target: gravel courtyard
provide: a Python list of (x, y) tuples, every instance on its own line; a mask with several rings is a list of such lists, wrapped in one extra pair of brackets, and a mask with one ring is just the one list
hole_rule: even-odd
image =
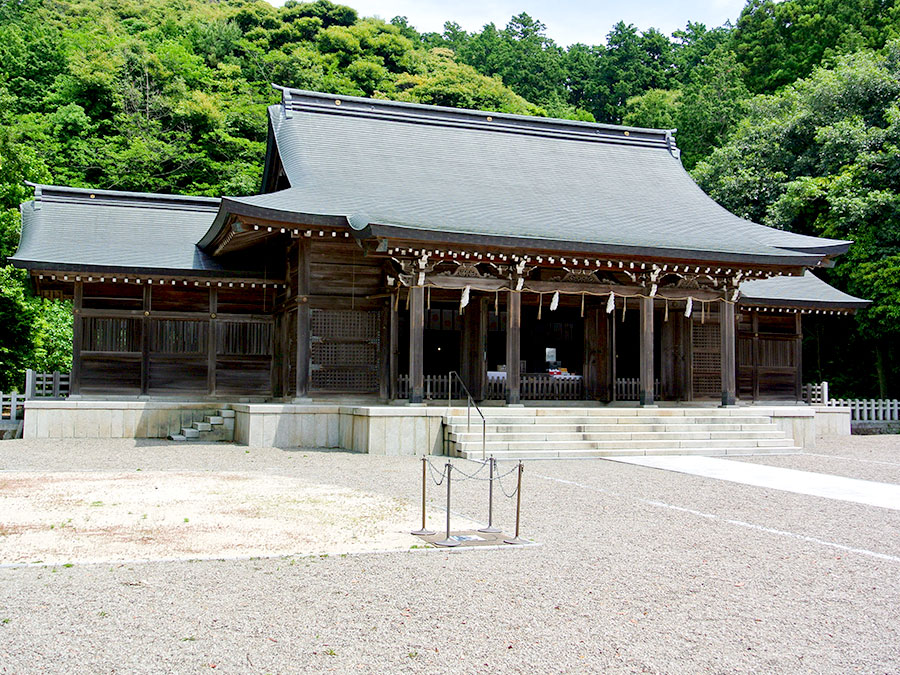
[[(225, 672), (524, 672), (774, 672), (887, 673), (900, 671), (900, 512), (599, 460), (528, 462), (524, 473), (522, 535), (541, 544), (533, 547), (450, 551), (407, 547), (405, 538), (388, 541), (391, 528), (338, 518), (340, 546), (330, 555), (246, 557), (239, 548), (222, 546), (224, 558), (122, 563), (95, 547), (94, 558), (106, 562), (15, 566), (17, 552), (4, 549), (4, 528), (22, 513), (0, 515), (0, 673)], [(5, 441), (0, 444), (0, 483), (29, 474), (89, 474), (98, 489), (95, 501), (113, 502), (102, 482), (140, 473), (207, 486), (231, 473), (278, 486), (282, 500), (296, 485), (329, 486), (330, 495), (363, 495), (393, 523), (414, 513), (419, 497), (420, 463), (414, 458), (386, 458), (340, 452), (128, 441)], [(900, 437), (868, 436), (821, 441), (813, 454), (740, 460), (900, 484)], [(486, 487), (482, 481), (454, 482), (453, 511), (478, 523), (486, 519)], [(514, 503), (498, 494), (495, 522), (511, 531)], [(441, 524), (443, 491), (430, 486), (431, 527)], [(462, 471), (474, 472), (476, 463), (455, 461)], [(243, 537), (246, 524), (235, 526), (231, 539)], [(277, 520), (277, 508), (265, 514)]]

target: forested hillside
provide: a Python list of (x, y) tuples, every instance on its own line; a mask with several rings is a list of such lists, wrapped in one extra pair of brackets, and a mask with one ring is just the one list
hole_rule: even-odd
[(270, 83), (331, 92), (509, 112), (677, 129), (685, 165), (712, 196), (737, 213), (777, 227), (860, 241), (828, 278), (842, 288), (875, 299), (875, 306), (831, 331), (857, 347), (850, 358), (812, 326), (806, 379), (830, 378), (844, 395), (900, 394), (890, 386), (898, 374), (900, 299), (900, 150), (900, 42), (900, 12), (894, 3), (877, 0), (751, 0), (733, 25), (710, 28), (693, 22), (671, 36), (619, 22), (590, 45), (556, 46), (538, 20), (521, 13), (500, 29), (492, 24), (470, 34), (448, 17), (444, 32), (420, 34), (401, 16), (387, 23), (324, 0), (273, 7), (265, 1), (128, 0), (0, 0), (0, 390), (20, 385), (23, 367), (67, 368), (71, 320), (66, 305), (32, 298), (23, 273), (4, 265), (18, 242), (18, 204), (30, 196), (23, 179), (85, 187), (211, 195), (252, 193), (258, 189), (266, 134), (265, 107), (278, 99)]

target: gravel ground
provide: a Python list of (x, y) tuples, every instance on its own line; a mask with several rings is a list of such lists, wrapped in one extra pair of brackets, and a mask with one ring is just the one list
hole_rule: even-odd
[[(900, 625), (896, 603), (900, 593), (900, 512), (758, 488), (612, 462), (584, 460), (529, 462), (524, 475), (522, 533), (542, 546), (468, 551), (433, 550), (330, 556), (0, 568), (0, 672), (374, 672), (785, 672), (884, 673), (900, 671)], [(95, 441), (61, 442), (7, 441), (0, 444), (0, 471), (241, 471), (292, 477), (417, 501), (419, 465), (415, 458), (387, 458), (345, 453), (155, 443)], [(841, 446), (822, 443), (815, 453), (889, 462), (900, 455), (900, 438), (861, 437)], [(455, 482), (453, 509), (476, 520), (485, 519), (485, 483)], [(512, 524), (512, 500), (499, 500), (494, 519), (508, 530)], [(865, 463), (831, 458), (846, 476)], [(802, 456), (761, 461), (809, 461), (823, 471), (822, 458)], [(442, 495), (431, 489), (432, 506), (439, 509)], [(458, 461), (459, 468), (471, 472), (477, 465)]]
[(900, 484), (900, 436), (892, 435), (834, 437), (817, 440), (816, 448), (808, 453), (793, 455), (779, 455), (737, 458), (741, 461), (763, 464), (774, 466), (843, 476), (853, 478)]

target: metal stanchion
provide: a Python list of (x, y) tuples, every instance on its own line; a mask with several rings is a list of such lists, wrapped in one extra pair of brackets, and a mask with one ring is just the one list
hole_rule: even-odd
[(420, 530), (411, 532), (414, 535), (425, 536), (434, 535), (436, 531), (432, 531), (426, 528), (426, 481), (427, 457), (422, 456), (422, 526)]
[(520, 529), (520, 518), (521, 496), (523, 465), (520, 460), (518, 468), (517, 497), (515, 537), (511, 539), (505, 539), (504, 542), (510, 544), (524, 544), (531, 543), (526, 540), (519, 537)]
[(493, 486), (494, 479), (495, 459), (492, 455), (489, 459), (489, 499), (488, 522), (487, 526), (478, 530), (479, 532), (486, 533), (498, 533), (502, 531), (492, 525)]
[(445, 547), (455, 547), (461, 543), (457, 540), (451, 539), (450, 534), (450, 516), (451, 494), (451, 475), (453, 467), (451, 463), (447, 462), (446, 466), (447, 494), (447, 498), (446, 509), (447, 513), (446, 518), (446, 537), (444, 541), (434, 542), (435, 545)]

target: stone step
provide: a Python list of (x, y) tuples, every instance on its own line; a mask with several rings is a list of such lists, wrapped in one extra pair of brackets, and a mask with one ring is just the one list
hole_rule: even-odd
[[(480, 411), (486, 416), (550, 417), (569, 416), (614, 417), (626, 417), (637, 418), (651, 416), (677, 418), (711, 416), (724, 417), (738, 415), (770, 415), (770, 408), (758, 409), (753, 406), (742, 406), (730, 408), (721, 408), (716, 406), (684, 408), (650, 407), (645, 408), (613, 406), (600, 407), (529, 407), (481, 406)], [(444, 407), (445, 414), (453, 416), (466, 416), (467, 407), (453, 406), (448, 409)], [(469, 408), (472, 415), (478, 414), (474, 408)]]
[[(527, 441), (518, 440), (502, 441), (487, 441), (484, 446), (487, 451), (562, 449), (582, 450), (589, 449), (600, 449), (623, 450), (636, 448), (653, 449), (669, 448), (674, 449), (715, 447), (734, 448), (780, 447), (794, 444), (792, 439), (784, 438), (780, 439), (739, 439), (679, 440), (675, 439), (665, 440), (581, 440), (559, 441), (549, 440)], [(478, 441), (453, 442), (455, 449), (460, 452), (481, 451), (482, 443)]]
[[(721, 439), (725, 440), (744, 439), (785, 439), (787, 434), (776, 428), (763, 431), (729, 431), (723, 432), (686, 430), (682, 431), (640, 432), (581, 432), (575, 431), (503, 433), (488, 433), (484, 436), (487, 442), (539, 441), (576, 441), (583, 440), (587, 441), (672, 440), (712, 440)], [(464, 432), (455, 432), (451, 430), (447, 438), (453, 442), (481, 442), (482, 435), (480, 431)]]
[(208, 422), (193, 422), (193, 428), (201, 432), (207, 432), (211, 431), (211, 424)]
[(186, 435), (180, 434), (171, 434), (168, 436), (168, 440), (173, 441), (186, 441), (187, 439)]
[(225, 419), (221, 416), (216, 415), (214, 416), (206, 416), (206, 422), (211, 425), (222, 425)]
[(183, 427), (181, 436), (182, 435), (188, 439), (196, 439), (200, 437), (200, 433), (197, 429), (190, 427)]
[[(801, 448), (791, 445), (775, 448), (758, 448), (750, 450), (746, 449), (717, 447), (673, 449), (635, 448), (617, 451), (613, 450), (575, 449), (514, 450), (488, 453), (500, 461), (507, 461), (541, 459), (556, 459), (595, 458), (625, 456), (682, 455), (721, 456), (742, 456), (766, 454), (796, 454), (802, 452)], [(481, 459), (481, 449), (477, 451), (468, 451), (461, 453), (456, 456), (477, 460)]]
[[(537, 424), (497, 425), (489, 424), (484, 427), (487, 434), (552, 433), (569, 433), (573, 432), (586, 433), (614, 433), (683, 432), (687, 433), (708, 432), (757, 432), (779, 430), (775, 424), (730, 424), (714, 425), (710, 424), (684, 425), (650, 424)], [(471, 425), (461, 424), (446, 425), (449, 433), (482, 433), (482, 425), (473, 423)]]
[[(771, 424), (771, 419), (766, 416), (720, 416), (698, 417), (667, 417), (621, 418), (617, 417), (601, 418), (581, 415), (564, 417), (526, 416), (508, 416), (498, 417), (486, 416), (486, 424), (496, 426), (523, 425), (584, 424), (656, 424), (690, 426), (698, 424), (710, 425), (729, 424)], [(467, 424), (466, 416), (451, 416), (444, 418), (445, 422), (452, 425)], [(475, 414), (470, 420), (470, 424), (476, 424), (481, 425), (481, 418)]]
[(235, 418), (235, 411), (228, 409), (222, 409), (218, 411), (219, 416), (226, 418)]

